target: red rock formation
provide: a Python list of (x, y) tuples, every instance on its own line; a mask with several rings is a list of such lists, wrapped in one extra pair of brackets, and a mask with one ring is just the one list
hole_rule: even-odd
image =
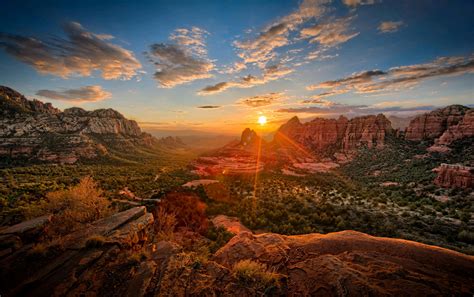
[(213, 260), (229, 269), (239, 261), (248, 259), (266, 264), (277, 272), (287, 276), (287, 296), (414, 296), (471, 295), (474, 288), (474, 257), (437, 247), (400, 239), (379, 238), (353, 231), (344, 231), (330, 234), (311, 234), (291, 236), (285, 236), (269, 233), (254, 235), (247, 232), (239, 233), (217, 252)]
[(461, 188), (474, 189), (474, 167), (465, 166), (454, 164), (440, 164), (442, 165), (434, 169), (438, 174), (434, 182), (436, 184), (442, 187), (455, 188)]
[(405, 139), (416, 141), (427, 139), (434, 139), (439, 137), (452, 126), (457, 126), (463, 119), (465, 115), (470, 109), (470, 108), (460, 105), (452, 105), (447, 107), (435, 110), (431, 112), (418, 116), (412, 120), (406, 130)]
[(474, 108), (467, 111), (462, 119), (458, 124), (449, 126), (446, 131), (442, 134), (436, 142), (439, 145), (448, 145), (456, 140), (461, 139), (466, 137), (470, 137), (474, 136)]
[(391, 123), (382, 113), (376, 116), (370, 115), (369, 116), (357, 117), (349, 121), (344, 136), (342, 145), (344, 151), (349, 151), (357, 148), (362, 145), (366, 145), (370, 148), (374, 147), (381, 148), (384, 146), (384, 141), (387, 134), (392, 132)]
[(337, 119), (327, 119), (317, 118), (307, 123), (302, 124), (297, 117), (292, 118), (290, 121), (280, 127), (275, 136), (275, 142), (281, 145), (285, 145), (294, 141), (312, 151), (318, 153), (324, 153), (328, 152), (332, 153), (342, 151), (346, 152), (356, 149), (362, 145), (366, 145), (369, 147), (383, 147), (385, 138), (387, 134), (392, 132), (391, 123), (383, 114), (352, 118), (354, 119), (349, 120), (345, 117), (341, 116)]

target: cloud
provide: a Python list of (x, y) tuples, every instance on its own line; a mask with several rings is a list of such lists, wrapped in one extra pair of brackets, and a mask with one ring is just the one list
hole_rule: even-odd
[(338, 95), (343, 94), (348, 92), (348, 90), (343, 89), (341, 90), (337, 90), (325, 92), (315, 95), (311, 96), (311, 99), (305, 100), (304, 99), (301, 103), (305, 104), (312, 103), (322, 103), (327, 102), (324, 98)]
[(243, 105), (254, 108), (268, 106), (273, 104), (276, 102), (286, 99), (285, 93), (281, 92), (273, 92), (271, 93), (263, 94), (255, 96), (244, 98), (239, 100), (237, 103)]
[(204, 39), (207, 32), (194, 26), (192, 29), (177, 29), (171, 34), (170, 39), (175, 43), (156, 43), (151, 45), (149, 50), (146, 54), (151, 62), (155, 65), (156, 69), (154, 77), (159, 83), (162, 88), (171, 88), (183, 84), (191, 82), (195, 80), (209, 78), (213, 76), (210, 72), (214, 69), (215, 65), (207, 57), (207, 51), (205, 47)]
[(74, 75), (79, 76), (90, 76), (93, 71), (100, 71), (103, 78), (108, 80), (115, 79), (130, 79), (136, 75), (141, 66), (140, 62), (136, 59), (133, 53), (117, 45), (107, 42), (114, 37), (106, 34), (96, 34), (88, 31), (80, 24), (76, 22), (70, 22), (62, 26), (67, 38), (54, 37), (47, 40), (42, 40), (31, 37), (0, 33), (0, 48), (20, 61), (31, 66), (41, 73), (55, 75), (63, 78), (67, 78)]
[(354, 74), (345, 78), (330, 81), (326, 81), (315, 85), (311, 85), (307, 87), (308, 90), (325, 89), (329, 89), (336, 88), (342, 86), (346, 86), (358, 84), (368, 83), (372, 81), (372, 77), (385, 75), (386, 72), (379, 70), (369, 70), (371, 71), (366, 71)]
[(95, 102), (104, 100), (109, 98), (113, 95), (110, 92), (103, 90), (101, 86), (94, 85), (96, 86), (87, 86), (81, 87), (77, 89), (70, 89), (58, 91), (52, 90), (45, 90), (47, 89), (37, 91), (36, 95), (55, 100), (79, 103), (91, 102)]
[[(290, 32), (296, 30), (302, 23), (320, 16), (327, 11), (326, 3), (327, 5), (331, 0), (304, 0), (295, 12), (285, 16), (276, 22), (273, 23), (258, 33), (256, 37), (241, 41), (235, 41), (234, 44), (239, 51), (239, 56), (244, 64), (257, 64), (260, 68), (264, 68), (270, 60), (276, 57), (276, 49), (287, 45), (290, 43), (289, 36)], [(240, 69), (244, 69), (241, 65)]]
[(249, 88), (257, 85), (261, 85), (271, 81), (277, 80), (281, 78), (286, 76), (295, 70), (278, 64), (276, 65), (267, 66), (264, 70), (262, 75), (260, 76), (249, 75), (242, 77), (235, 81), (224, 82), (220, 82), (214, 85), (210, 85), (205, 87), (198, 92), (199, 95), (210, 95), (222, 92), (230, 88)]
[(354, 8), (360, 5), (370, 5), (375, 4), (376, 1), (374, 0), (343, 0), (343, 3), (347, 6)]
[(392, 33), (397, 31), (403, 26), (404, 22), (402, 21), (395, 21), (397, 22), (391, 21), (387, 21), (385, 22), (381, 22), (379, 26), (378, 27), (379, 32), (384, 33)]
[(313, 26), (302, 29), (300, 33), (301, 38), (310, 38), (310, 43), (317, 43), (325, 47), (333, 47), (342, 43), (346, 42), (351, 39), (359, 35), (359, 32), (350, 33), (349, 27), (353, 17), (346, 17), (333, 20), (325, 23), (317, 24)]
[(197, 108), (204, 109), (215, 109), (220, 108), (223, 106), (213, 105), (204, 105), (200, 106), (197, 106)]
[(194, 52), (199, 56), (204, 57), (207, 55), (207, 51), (205, 41), (205, 37), (210, 34), (207, 31), (197, 27), (192, 27), (191, 29), (181, 28), (177, 29), (170, 35), (170, 39), (174, 41), (178, 44), (182, 46), (190, 48)]
[(411, 88), (428, 79), (443, 77), (448, 77), (457, 76), (465, 74), (474, 73), (474, 55), (466, 57), (459, 56), (453, 57), (442, 57), (427, 63), (396, 67), (391, 68), (387, 71), (375, 70), (360, 72), (347, 77), (335, 80), (327, 81), (308, 86), (307, 90), (326, 89), (333, 91), (350, 91), (361, 94), (385, 91), (395, 91), (404, 90)]
[(308, 113), (329, 116), (333, 116), (341, 114), (364, 115), (368, 114), (389, 113), (415, 113), (429, 111), (434, 109), (437, 107), (430, 105), (408, 106), (409, 107), (399, 106), (379, 106), (375, 105), (371, 106), (363, 105), (348, 105), (337, 103), (333, 103), (322, 106), (301, 107), (280, 109), (276, 112), (289, 113)]

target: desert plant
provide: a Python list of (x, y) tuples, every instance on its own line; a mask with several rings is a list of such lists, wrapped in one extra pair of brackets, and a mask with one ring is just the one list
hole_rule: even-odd
[(164, 207), (160, 207), (155, 210), (155, 216), (154, 214), (155, 219), (154, 228), (158, 240), (172, 240), (175, 228), (177, 223), (176, 216), (174, 212), (167, 212)]
[(64, 190), (59, 190), (46, 194), (46, 200), (39, 204), (36, 210), (36, 215), (48, 213), (53, 214), (52, 222), (49, 228), (50, 235), (61, 235), (69, 233), (83, 225), (104, 217), (110, 215), (112, 211), (110, 207), (110, 203), (107, 199), (103, 197), (103, 193), (94, 180), (90, 177), (85, 177), (77, 185)]
[(196, 194), (192, 192), (169, 192), (161, 202), (161, 206), (166, 213), (174, 213), (176, 218), (176, 227), (185, 227), (202, 234), (206, 234), (208, 227), (208, 222), (206, 214), (206, 204), (200, 200)]
[(242, 285), (249, 286), (257, 286), (257, 290), (259, 288), (265, 290), (271, 287), (279, 287), (281, 275), (277, 273), (273, 270), (268, 269), (267, 265), (251, 260), (247, 259), (237, 262), (233, 267), (233, 274)]

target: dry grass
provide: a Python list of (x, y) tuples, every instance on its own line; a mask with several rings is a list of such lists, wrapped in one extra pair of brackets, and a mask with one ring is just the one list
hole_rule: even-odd
[(248, 286), (248, 285), (266, 288), (273, 287), (279, 287), (279, 282), (281, 275), (272, 270), (268, 269), (266, 265), (255, 261), (249, 260), (243, 260), (236, 263), (233, 267), (233, 274), (241, 284)]
[(163, 207), (159, 207), (156, 211), (155, 216), (155, 222), (154, 227), (156, 235), (158, 241), (163, 240), (172, 241), (174, 238), (174, 232), (177, 222), (175, 213), (168, 213)]
[(106, 238), (104, 236), (98, 235), (93, 235), (89, 237), (88, 238), (85, 245), (86, 245), (87, 248), (94, 248), (103, 246), (106, 242)]

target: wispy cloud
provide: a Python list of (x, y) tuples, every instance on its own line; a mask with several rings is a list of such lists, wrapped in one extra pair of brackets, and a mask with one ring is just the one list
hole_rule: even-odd
[(423, 112), (435, 109), (437, 107), (430, 105), (404, 106), (389, 105), (391, 106), (375, 105), (371, 106), (363, 105), (349, 105), (337, 103), (332, 103), (323, 102), (322, 105), (317, 106), (303, 107), (286, 108), (277, 110), (277, 112), (288, 113), (304, 113), (317, 114), (323, 116), (334, 116), (342, 114), (353, 115), (360, 115), (384, 113), (416, 113)]
[(204, 105), (200, 106), (197, 106), (197, 108), (204, 109), (217, 109), (222, 107), (223, 106), (215, 105)]
[(237, 104), (239, 104), (254, 108), (258, 107), (262, 107), (271, 105), (275, 103), (287, 99), (286, 95), (282, 92), (271, 92), (273, 93), (268, 93), (250, 97), (243, 98), (238, 101)]
[[(276, 49), (287, 45), (290, 43), (289, 36), (290, 32), (295, 30), (303, 23), (320, 16), (328, 10), (327, 5), (331, 0), (304, 0), (298, 8), (297, 10), (290, 14), (285, 16), (268, 26), (258, 33), (256, 37), (241, 41), (236, 41), (234, 44), (239, 51), (239, 57), (243, 60), (237, 63), (251, 64), (256, 64), (261, 68), (265, 68), (268, 62), (276, 56)], [(239, 67), (243, 70), (242, 66)]]
[(207, 86), (198, 92), (199, 95), (210, 95), (222, 92), (230, 88), (249, 88), (257, 85), (261, 85), (266, 83), (272, 81), (279, 79), (293, 72), (295, 70), (290, 68), (279, 65), (272, 65), (266, 67), (263, 72), (261, 76), (248, 75), (240, 78), (236, 81), (220, 82), (214, 85)]
[(156, 69), (154, 77), (159, 83), (162, 88), (170, 88), (197, 80), (212, 77), (211, 71), (215, 68), (214, 63), (207, 58), (207, 51), (205, 45), (205, 36), (209, 33), (194, 26), (192, 29), (177, 29), (171, 34), (170, 39), (175, 43), (160, 43), (152, 44), (147, 54), (150, 61), (155, 65)]
[(404, 90), (411, 88), (428, 79), (442, 77), (457, 76), (470, 73), (474, 73), (474, 55), (466, 57), (459, 56), (453, 57), (442, 57), (428, 63), (403, 66), (391, 68), (385, 71), (379, 70), (373, 70), (357, 73), (340, 79), (327, 81), (308, 86), (308, 90), (326, 89), (333, 92), (350, 91), (357, 93), (374, 93), (382, 91), (395, 91)]
[(95, 71), (100, 71), (103, 78), (108, 80), (113, 79), (129, 79), (135, 76), (141, 67), (141, 65), (132, 52), (109, 42), (114, 37), (107, 34), (96, 34), (88, 31), (80, 24), (76, 22), (68, 22), (63, 27), (67, 38), (54, 37), (47, 40), (42, 40), (32, 37), (28, 37), (4, 33), (0, 33), (0, 48), (17, 59), (33, 67), (40, 73), (49, 74), (65, 78), (75, 75), (80, 76), (89, 76)]
[(113, 95), (110, 92), (103, 90), (101, 86), (93, 85), (95, 86), (86, 86), (75, 89), (70, 89), (55, 91), (57, 90), (48, 90), (46, 89), (37, 91), (36, 95), (44, 97), (50, 99), (71, 102), (77, 103), (94, 102), (101, 101), (109, 98)]
[(348, 6), (352, 8), (354, 8), (360, 5), (371, 5), (376, 3), (376, 1), (374, 0), (343, 0), (343, 3)]
[(398, 31), (404, 24), (404, 22), (402, 21), (384, 21), (386, 22), (381, 22), (379, 26), (378, 27), (379, 32), (384, 33), (392, 33)]
[(308, 27), (301, 30), (300, 34), (302, 38), (310, 38), (309, 43), (317, 43), (325, 47), (333, 47), (342, 43), (346, 42), (351, 39), (357, 36), (360, 32), (351, 32), (350, 27), (351, 22), (354, 17), (345, 17), (314, 25), (315, 26)]

